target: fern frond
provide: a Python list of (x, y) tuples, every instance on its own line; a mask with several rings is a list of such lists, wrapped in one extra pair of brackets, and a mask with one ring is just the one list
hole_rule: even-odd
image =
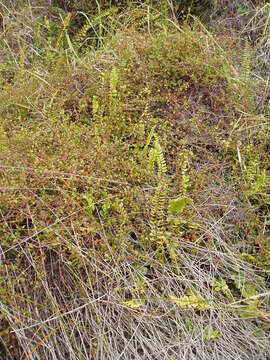
[(153, 137), (154, 137), (155, 126), (153, 126), (147, 138), (147, 140), (143, 150), (143, 154), (145, 155), (147, 153), (148, 149), (149, 146), (151, 142)]
[(156, 160), (158, 168), (158, 176), (161, 177), (167, 173), (167, 167), (163, 152), (158, 138), (156, 134), (155, 136), (155, 144), (156, 156)]
[(87, 22), (86, 22), (79, 32), (76, 35), (73, 39), (73, 44), (76, 49), (79, 49), (81, 47), (86, 36), (87, 31), (91, 28), (91, 24)]
[(87, 33), (92, 27), (93, 31), (97, 25), (102, 25), (102, 19), (109, 16), (114, 14), (117, 10), (116, 8), (112, 7), (104, 11), (99, 11), (98, 15), (95, 16), (90, 19), (88, 17), (84, 12), (78, 12), (86, 18), (86, 22), (77, 34), (74, 36), (73, 41), (73, 45), (77, 50), (81, 48), (86, 37)]
[(110, 112), (113, 113), (114, 113), (117, 107), (118, 103), (118, 94), (117, 87), (119, 80), (118, 72), (117, 68), (114, 67), (111, 72), (110, 75), (110, 85), (109, 92), (110, 108)]
[(152, 199), (151, 210), (151, 219), (150, 223), (151, 229), (150, 240), (151, 238), (152, 243), (156, 245), (156, 247), (161, 255), (164, 256), (164, 243), (165, 221), (165, 207), (167, 196), (167, 184), (165, 181), (161, 181), (156, 189), (155, 193)]
[(167, 251), (169, 254), (170, 259), (177, 272), (178, 272), (178, 266), (179, 268), (178, 262), (178, 258), (176, 250), (178, 246), (178, 239), (174, 238), (170, 233), (166, 233), (164, 237), (166, 247)]
[(156, 150), (157, 149), (151, 148), (149, 152), (149, 167), (150, 171), (154, 172), (155, 170), (155, 164), (157, 155)]
[(71, 13), (68, 13), (66, 17), (63, 20), (61, 16), (61, 18), (63, 25), (58, 36), (55, 47), (57, 50), (60, 49), (61, 44), (63, 37), (67, 30), (70, 23), (71, 17)]
[(251, 56), (248, 42), (246, 39), (245, 46), (243, 57), (243, 62), (242, 66), (243, 68), (243, 72), (242, 77), (244, 82), (248, 81), (250, 77), (251, 67)]
[(166, 223), (167, 215), (166, 217), (168, 182), (168, 180), (166, 176), (167, 172), (167, 167), (163, 152), (158, 135), (154, 131), (155, 128), (153, 127), (150, 132), (143, 152), (147, 151), (153, 137), (155, 138), (154, 142), (154, 146), (150, 149), (149, 154), (149, 166), (152, 171), (156, 176), (156, 166), (157, 168), (157, 186), (154, 194), (151, 200), (151, 211), (150, 228), (151, 226), (150, 240), (157, 250), (159, 260), (164, 261), (165, 257), (165, 243)]
[(116, 68), (114, 67), (111, 72), (110, 77), (110, 100), (112, 103), (117, 96), (117, 92), (118, 76), (118, 72)]
[(190, 178), (188, 174), (188, 153), (189, 152), (185, 151), (182, 153), (183, 159), (181, 171), (182, 175), (182, 189), (183, 195), (186, 195), (188, 189), (190, 185)]
[(44, 20), (44, 24), (46, 28), (48, 33), (47, 40), (49, 47), (53, 46), (52, 45), (52, 34), (51, 27), (49, 19), (45, 16)]
[(91, 23), (87, 21), (77, 34), (74, 36), (73, 41), (73, 45), (78, 51), (83, 44), (85, 38), (88, 31), (92, 26), (92, 24)]

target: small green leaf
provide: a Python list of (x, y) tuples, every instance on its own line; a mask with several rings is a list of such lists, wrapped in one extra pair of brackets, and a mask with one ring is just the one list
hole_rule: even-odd
[(254, 264), (258, 262), (257, 261), (256, 257), (250, 254), (245, 253), (241, 253), (240, 258)]
[(241, 290), (242, 294), (245, 298), (248, 298), (253, 296), (257, 294), (256, 288), (255, 288), (253, 284), (249, 283), (245, 283)]
[(93, 214), (95, 207), (93, 192), (93, 191), (91, 188), (86, 194), (82, 194), (82, 198), (86, 201), (87, 204), (86, 209), (89, 216), (91, 216)]
[(7, 294), (7, 290), (4, 288), (0, 288), (0, 295), (6, 295)]
[(204, 311), (210, 308), (210, 304), (206, 301), (199, 297), (195, 295), (189, 295), (191, 296), (186, 296), (180, 297), (170, 296), (169, 299), (179, 307), (183, 309), (186, 309), (191, 308)]
[(240, 16), (247, 15), (249, 13), (248, 9), (240, 5), (241, 6), (238, 6), (237, 10), (237, 14)]
[(143, 298), (139, 299), (134, 299), (127, 301), (123, 301), (119, 303), (130, 308), (138, 308), (144, 305), (145, 305), (145, 299), (141, 299)]
[(211, 325), (208, 325), (204, 330), (203, 336), (205, 341), (209, 341), (220, 337), (223, 335), (218, 331), (214, 330)]
[(215, 288), (213, 289), (217, 292), (221, 292), (228, 298), (226, 299), (232, 300), (233, 298), (233, 297), (229, 288), (225, 280), (226, 279), (220, 278), (212, 282), (210, 282), (210, 285)]
[(239, 289), (243, 298), (247, 299), (248, 301), (248, 298), (252, 297), (257, 294), (256, 287), (255, 285), (249, 282), (245, 282), (241, 277), (235, 277), (234, 279), (234, 283), (237, 289)]
[(190, 198), (186, 197), (178, 197), (180, 198), (170, 200), (169, 202), (168, 213), (171, 215), (177, 215), (182, 213), (186, 205), (190, 205), (192, 202), (192, 200)]
[(258, 303), (256, 302), (252, 302), (250, 301), (247, 306), (242, 307), (239, 309), (240, 317), (243, 318), (253, 318), (257, 319), (259, 318), (263, 318), (267, 317), (267, 314), (266, 314), (258, 308)]

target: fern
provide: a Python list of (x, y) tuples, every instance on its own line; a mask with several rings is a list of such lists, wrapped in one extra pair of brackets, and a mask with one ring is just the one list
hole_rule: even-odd
[(20, 39), (18, 37), (17, 44), (18, 42), (19, 52), (19, 64), (18, 64), (21, 70), (25, 69), (24, 68), (25, 58), (25, 50), (21, 43)]
[(59, 50), (63, 39), (63, 37), (66, 33), (69, 25), (70, 23), (71, 17), (71, 13), (68, 13), (66, 17), (63, 20), (61, 16), (61, 18), (63, 25), (61, 29), (56, 42), (56, 46), (55, 46), (57, 50)]
[(114, 14), (117, 10), (116, 8), (112, 7), (104, 11), (99, 11), (99, 14), (95, 16), (90, 19), (88, 17), (85, 13), (81, 12), (79, 13), (81, 14), (86, 18), (86, 22), (85, 23), (78, 33), (74, 36), (73, 41), (73, 46), (78, 50), (81, 48), (85, 40), (87, 33), (90, 29), (94, 30), (100, 42), (101, 40), (101, 32), (100, 30), (98, 34), (95, 30), (95, 28), (98, 24), (100, 28), (101, 29), (105, 28), (104, 27), (102, 23), (102, 19), (109, 16)]
[(258, 154), (255, 157), (253, 154), (251, 145), (246, 147), (247, 154), (245, 162), (243, 168), (245, 178), (245, 182), (247, 186), (246, 193), (245, 191), (246, 194), (249, 198), (261, 192), (267, 181), (267, 178), (265, 169), (261, 169), (261, 167), (260, 158)]
[(52, 52), (53, 44), (53, 31), (49, 19), (45, 16), (44, 20), (44, 24), (48, 33), (47, 39), (48, 49), (46, 52), (45, 57), (45, 61), (49, 63), (50, 65), (53, 61), (54, 57), (54, 53)]
[(89, 22), (87, 21), (77, 34), (74, 36), (73, 41), (73, 45), (78, 51), (82, 46), (87, 33), (92, 26), (91, 22)]
[(168, 191), (169, 183), (167, 175), (167, 167), (164, 155), (158, 135), (154, 132), (154, 128), (152, 128), (147, 140), (143, 153), (148, 149), (151, 141), (154, 137), (154, 146), (149, 150), (148, 158), (150, 170), (156, 175), (157, 185), (155, 192), (151, 200), (151, 217), (150, 224), (151, 230), (150, 237), (151, 241), (155, 246), (158, 251), (158, 258), (163, 261), (165, 258), (165, 248), (168, 255), (176, 270), (178, 269), (177, 262), (177, 253), (178, 239), (173, 237), (167, 230), (169, 217), (173, 215), (182, 213), (185, 206), (191, 203), (191, 200), (185, 196), (190, 185), (190, 178), (188, 174), (188, 151), (183, 152), (182, 173), (182, 184), (183, 188), (182, 192), (182, 196), (174, 200), (168, 201)]
[(246, 39), (245, 46), (243, 57), (243, 65), (242, 63), (243, 71), (242, 78), (245, 84), (249, 79), (250, 78), (251, 66), (251, 58), (248, 41)]
[(167, 251), (169, 255), (171, 261), (174, 266), (176, 271), (178, 272), (178, 259), (176, 250), (178, 246), (178, 238), (171, 236), (172, 235), (168, 232), (166, 232), (166, 236), (164, 236), (165, 243)]
[(250, 49), (248, 41), (246, 39), (244, 52), (243, 56), (242, 71), (242, 87), (243, 97), (245, 98), (247, 107), (254, 110), (255, 106), (253, 89), (253, 85), (251, 81), (250, 82), (251, 76), (251, 67), (252, 53)]
[(148, 159), (149, 163), (149, 167), (150, 171), (155, 172), (155, 165), (157, 153), (156, 155), (156, 149), (152, 148), (151, 148), (149, 152)]
[(149, 165), (151, 170), (155, 172), (157, 166), (157, 177), (158, 183), (154, 194), (152, 198), (151, 205), (151, 216), (150, 225), (151, 229), (150, 238), (152, 243), (154, 244), (158, 251), (158, 256), (160, 260), (164, 260), (165, 254), (165, 246), (166, 214), (167, 193), (168, 189), (168, 183), (166, 175), (167, 173), (167, 168), (166, 163), (159, 139), (153, 128), (152, 129), (147, 140), (146, 146), (143, 150), (147, 149), (153, 137), (155, 138), (154, 143), (154, 148), (151, 148), (149, 152)]
[(110, 110), (112, 113), (116, 109), (117, 103), (117, 93), (118, 77), (118, 72), (116, 68), (114, 67), (111, 72), (110, 77)]
[(184, 151), (182, 155), (183, 155), (183, 161), (181, 170), (182, 176), (182, 191), (184, 196), (185, 196), (190, 185), (190, 178), (188, 174), (188, 152), (186, 151)]
[(156, 247), (161, 258), (164, 259), (164, 246), (165, 224), (165, 208), (167, 196), (167, 182), (163, 180), (159, 182), (154, 195), (152, 199), (151, 210), (151, 222), (150, 220), (151, 232), (150, 237), (152, 242)]
[(155, 171), (157, 166), (157, 171), (158, 177), (159, 179), (166, 175), (167, 171), (167, 167), (162, 148), (161, 147), (158, 135), (154, 133), (154, 129), (153, 127), (148, 137), (147, 142), (144, 148), (143, 152), (144, 154), (147, 150), (152, 138), (154, 137), (155, 139), (154, 144), (154, 148), (150, 149), (149, 154), (149, 164), (150, 168), (154, 173)]
[(156, 160), (158, 168), (158, 177), (160, 178), (166, 174), (167, 172), (167, 168), (166, 163), (161, 146), (160, 145), (159, 139), (157, 135), (155, 133), (155, 144), (156, 156)]
[(168, 18), (168, 0), (162, 0), (161, 3), (161, 12), (165, 18)]
[[(143, 150), (143, 155), (145, 156), (148, 150), (148, 148), (151, 142), (153, 137), (154, 137), (155, 126), (153, 126), (147, 138), (147, 140)], [(150, 149), (153, 150), (155, 149)]]

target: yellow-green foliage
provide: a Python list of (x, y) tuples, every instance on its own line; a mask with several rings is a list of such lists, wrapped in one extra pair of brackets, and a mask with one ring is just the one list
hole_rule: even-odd
[(182, 171), (182, 187), (183, 195), (186, 195), (188, 189), (190, 185), (190, 179), (188, 173), (188, 153), (189, 152), (185, 151), (182, 153), (183, 159), (181, 173)]
[[(162, 148), (161, 147), (158, 135), (152, 129), (146, 143), (146, 149), (148, 146), (153, 136), (154, 138), (154, 146), (149, 152), (149, 164), (154, 176), (157, 178), (157, 185), (153, 196), (151, 202), (151, 232), (150, 237), (153, 243), (156, 247), (161, 258), (164, 259), (164, 241), (165, 231), (166, 207), (168, 187), (168, 180), (166, 176), (167, 172), (167, 167)], [(157, 175), (155, 171), (157, 166)]]
[(245, 84), (249, 79), (250, 78), (251, 66), (251, 56), (248, 42), (246, 39), (245, 46), (243, 56), (243, 63), (242, 67), (243, 69), (242, 73), (242, 77)]
[(92, 101), (92, 110), (94, 121), (97, 117), (99, 112), (100, 106), (98, 97), (94, 95)]
[(86, 22), (77, 34), (74, 36), (73, 41), (72, 41), (75, 48), (78, 49), (82, 46), (85, 39), (86, 35), (88, 31), (88, 30), (92, 28), (92, 25), (90, 21), (86, 21)]
[(60, 49), (63, 38), (66, 34), (70, 23), (71, 17), (71, 13), (68, 13), (64, 19), (60, 18), (62, 19), (62, 28), (61, 28), (57, 39), (56, 44), (55, 46), (58, 51)]
[(265, 169), (262, 169), (262, 165), (260, 159), (260, 153), (253, 153), (253, 147), (249, 145), (245, 149), (245, 153), (243, 154), (245, 157), (243, 160), (243, 176), (246, 183), (246, 191), (245, 195), (251, 198), (257, 195), (264, 195), (264, 187), (268, 185), (269, 177), (268, 177)]
[(167, 199), (167, 190), (168, 184), (164, 179), (158, 183), (151, 201), (151, 223), (150, 221), (151, 229), (151, 235), (150, 235), (153, 245), (155, 245), (162, 258), (164, 257), (164, 247), (165, 225), (165, 207)]
[[(221, 357), (234, 358), (240, 345), (239, 358), (249, 349), (270, 359), (268, 330), (269, 246), (269, 124), (267, 114), (267, 87), (262, 84), (259, 75), (253, 83), (255, 106), (246, 107), (254, 70), (252, 43), (246, 46), (244, 61), (238, 40), (223, 33), (221, 37), (212, 35), (206, 26), (191, 17), (182, 25), (174, 21), (174, 14), (168, 6), (168, 18), (159, 14), (161, 2), (143, 4), (126, 14), (126, 8), (104, 14), (99, 6), (84, 14), (76, 13), (78, 2), (62, 2), (61, 10), (43, 7), (38, 13), (33, 1), (19, 2), (28, 8), (19, 13), (14, 1), (8, 12), (1, 6), (1, 29), (0, 155), (0, 304), (4, 310), (1, 315), (0, 348), (5, 348), (3, 358), (49, 357), (99, 358), (108, 354), (124, 359), (140, 355), (145, 358), (178, 356), (187, 342), (200, 346), (203, 358), (210, 358), (218, 347)], [(235, 324), (243, 309), (250, 318)], [(59, 325), (52, 338), (50, 332)], [(233, 281), (242, 276), (241, 284)], [(170, 334), (177, 334), (177, 342)], [(157, 344), (163, 344), (156, 353)]]
[(93, 16), (89, 18), (85, 13), (81, 12), (80, 14), (81, 14), (86, 18), (86, 22), (85, 23), (81, 28), (75, 35), (72, 40), (72, 43), (74, 47), (78, 50), (83, 46), (84, 42), (86, 39), (87, 33), (91, 30), (94, 32), (95, 36), (100, 44), (102, 43), (104, 29), (106, 29), (106, 22), (109, 22), (109, 17), (113, 16), (116, 13), (117, 9), (113, 7), (108, 8), (102, 11), (99, 7), (99, 11), (97, 15), (93, 15)]
[(117, 94), (117, 87), (119, 79), (118, 78), (118, 72), (116, 68), (114, 67), (111, 72), (110, 75), (110, 110), (113, 115), (117, 109), (116, 108), (118, 103)]
[(2, 125), (0, 125), (0, 155), (2, 151), (3, 152), (7, 150), (7, 139), (8, 141), (6, 134), (6, 133)]

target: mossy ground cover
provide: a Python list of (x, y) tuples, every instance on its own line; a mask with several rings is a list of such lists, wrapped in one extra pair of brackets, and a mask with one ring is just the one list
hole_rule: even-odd
[[(267, 76), (267, 35), (269, 31), (269, 7), (262, 2), (253, 11), (243, 2), (247, 22), (242, 32), (255, 35), (242, 37), (235, 30), (221, 29), (218, 20), (210, 21), (211, 9), (219, 16), (217, 3), (207, 10), (205, 24), (193, 16), (197, 8), (195, 3), (192, 11), (183, 12), (179, 21), (170, 1), (161, 7), (154, 4), (96, 4), (104, 6), (89, 7), (82, 0), (75, 9), (69, 2), (56, 2), (51, 7), (41, 1), (37, 4), (11, 3), (1, 5), (0, 183), (0, 216), (1, 222), (0, 285), (1, 303), (0, 352), (3, 359), (244, 359), (268, 359), (270, 355), (269, 274), (270, 259), (269, 104), (269, 90)], [(258, 25), (253, 32), (250, 23)]]

